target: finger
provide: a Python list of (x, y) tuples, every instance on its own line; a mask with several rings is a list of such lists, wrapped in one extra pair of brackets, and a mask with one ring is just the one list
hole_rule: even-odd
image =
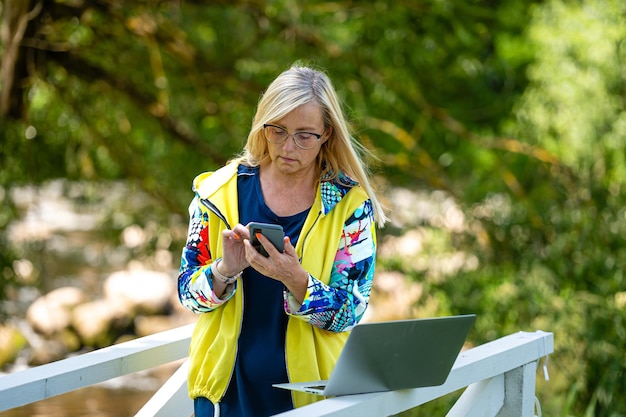
[(238, 235), (235, 231), (226, 229), (222, 231), (222, 236), (224, 240), (228, 240), (232, 239), (237, 240), (241, 239), (240, 235)]
[(250, 240), (248, 239), (244, 239), (244, 243), (245, 255), (247, 261), (251, 264), (253, 264), (258, 257), (262, 257), (262, 256), (252, 244)]
[(261, 244), (265, 250), (268, 255), (273, 256), (274, 256), (279, 253), (277, 249), (276, 249), (271, 241), (265, 236), (262, 233), (258, 232), (254, 235)]
[(250, 237), (249, 231), (247, 227), (240, 224), (238, 224), (233, 227), (233, 232), (239, 236), (241, 238), (245, 239), (249, 239)]
[(284, 241), (284, 252), (289, 255), (291, 256), (295, 256), (296, 255), (295, 248), (292, 244), (290, 238), (287, 236), (285, 236)]

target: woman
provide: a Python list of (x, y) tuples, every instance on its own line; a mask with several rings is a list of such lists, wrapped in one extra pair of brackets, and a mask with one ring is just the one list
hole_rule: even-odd
[[(217, 171), (199, 175), (192, 184), (196, 195), (190, 206), (190, 223), (187, 244), (183, 250), (179, 280), (179, 298), (185, 307), (200, 314), (190, 345), (189, 395), (194, 398), (195, 416), (261, 416), (279, 413), (321, 399), (310, 394), (294, 393), (272, 387), (274, 383), (327, 379), (345, 342), (348, 330), (358, 323), (367, 307), (376, 261), (375, 225), (383, 226), (386, 218), (368, 180), (367, 171), (357, 151), (331, 82), (324, 73), (307, 67), (294, 66), (278, 76), (261, 97), (243, 154)], [(251, 245), (247, 224), (252, 221), (279, 224), (285, 230), (284, 251), (280, 252), (262, 235), (257, 236), (269, 255), (265, 257)]]

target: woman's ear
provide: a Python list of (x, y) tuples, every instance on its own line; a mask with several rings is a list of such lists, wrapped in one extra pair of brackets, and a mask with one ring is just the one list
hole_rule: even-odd
[(333, 128), (332, 126), (328, 126), (325, 131), (322, 137), (322, 143), (326, 142), (329, 139), (333, 132)]

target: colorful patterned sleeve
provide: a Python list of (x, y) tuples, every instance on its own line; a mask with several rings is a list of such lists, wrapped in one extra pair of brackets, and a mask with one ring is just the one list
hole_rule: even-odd
[(186, 244), (182, 251), (181, 264), (178, 279), (178, 293), (181, 304), (186, 308), (195, 313), (202, 313), (209, 312), (223, 304), (233, 296), (237, 284), (230, 284), (221, 299), (214, 293), (212, 282), (213, 278), (210, 266), (213, 260), (209, 244), (208, 235), (209, 225), (207, 213), (201, 210), (196, 196), (189, 207), (190, 220)]
[(376, 251), (375, 226), (371, 201), (367, 200), (345, 222), (340, 242), (334, 261), (329, 284), (325, 284), (316, 278), (309, 275), (309, 282), (305, 299), (301, 306), (291, 293), (285, 291), (285, 309), (286, 313), (328, 331), (339, 332), (348, 330), (360, 321), (368, 305), (376, 261)]

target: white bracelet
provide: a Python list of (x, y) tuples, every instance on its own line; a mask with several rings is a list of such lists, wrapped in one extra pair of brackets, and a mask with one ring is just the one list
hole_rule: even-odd
[(217, 267), (218, 263), (223, 259), (220, 258), (216, 260), (216, 261), (212, 263), (211, 268), (212, 273), (214, 277), (215, 278), (219, 281), (225, 284), (231, 284), (235, 282), (241, 274), (241, 272), (232, 277), (228, 277), (220, 273)]

